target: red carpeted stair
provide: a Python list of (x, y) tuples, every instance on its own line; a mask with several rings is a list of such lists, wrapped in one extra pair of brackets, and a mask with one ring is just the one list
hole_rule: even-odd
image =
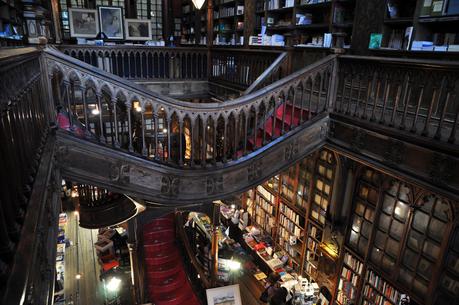
[(148, 284), (148, 290), (150, 298), (156, 305), (201, 305), (194, 293), (186, 275), (179, 250), (175, 242), (175, 229), (174, 216), (172, 215), (154, 220), (143, 227), (144, 248), (146, 268), (146, 276)]
[[(301, 119), (303, 123), (304, 121), (308, 120), (308, 111), (292, 105), (288, 103), (285, 103), (277, 107), (275, 114), (275, 118), (274, 131), (273, 133), (273, 118), (272, 114), (259, 129), (257, 132), (256, 143), (256, 147), (261, 147), (263, 139), (263, 128), (265, 133), (265, 141), (270, 141), (273, 137), (277, 137), (281, 136), (282, 124), (282, 120), (284, 120), (284, 124), (283, 127), (284, 133), (289, 131), (291, 127), (295, 127), (299, 125)], [(253, 150), (254, 141), (253, 137), (248, 138), (248, 148)], [(292, 114), (292, 109), (293, 111), (293, 117)]]

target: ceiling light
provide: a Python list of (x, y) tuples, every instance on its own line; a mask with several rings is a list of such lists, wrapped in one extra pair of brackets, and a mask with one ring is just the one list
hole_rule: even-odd
[(205, 1), (206, 0), (192, 0), (192, 1), (194, 5), (198, 10), (201, 9)]
[(168, 130), (167, 129), (163, 129), (163, 132), (166, 133), (167, 133)]
[(95, 115), (99, 115), (100, 113), (99, 109), (97, 108), (96, 108), (92, 110), (92, 114)]

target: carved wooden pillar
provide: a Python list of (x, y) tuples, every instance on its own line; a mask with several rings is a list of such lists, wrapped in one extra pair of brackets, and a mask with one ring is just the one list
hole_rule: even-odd
[(222, 143), (223, 141), (223, 156), (222, 160), (224, 164), (225, 163), (227, 162), (227, 143), (228, 139), (227, 132), (228, 121), (228, 117), (224, 117), (224, 129)]
[(214, 166), (216, 164), (217, 152), (217, 130), (218, 118), (215, 120), (213, 120), (213, 141), (212, 139), (213, 145), (213, 162)]
[(195, 164), (196, 152), (195, 147), (196, 135), (196, 131), (197, 129), (195, 125), (198, 120), (195, 118), (191, 119), (190, 117), (190, 122), (191, 140), (191, 166), (193, 167)]
[(155, 147), (155, 159), (157, 160), (159, 159), (158, 148), (158, 142), (159, 144), (158, 137), (158, 117), (159, 119), (158, 111), (155, 112), (157, 113), (153, 113), (154, 123), (154, 129)]
[(257, 149), (257, 138), (258, 128), (257, 124), (258, 116), (259, 111), (256, 108), (255, 111), (254, 123), (253, 128), (254, 126), (253, 135), (253, 151)]
[(54, 31), (55, 43), (57, 44), (61, 44), (62, 42), (62, 31), (60, 23), (60, 21), (59, 0), (51, 0), (52, 18)]
[(81, 84), (80, 89), (82, 93), (82, 99), (84, 115), (85, 126), (87, 130), (90, 130), (88, 118), (88, 113), (86, 97), (86, 88), (83, 84), (82, 86)]
[(114, 122), (115, 128), (114, 126), (115, 132), (115, 139), (114, 143), (115, 147), (119, 148), (120, 146), (118, 130), (118, 126), (117, 107), (117, 98), (113, 96), (111, 101), (113, 108)]
[(250, 109), (247, 114), (246, 112), (245, 115), (244, 129), (244, 133), (243, 142), (244, 140), (243, 147), (243, 154), (245, 155), (247, 154), (247, 150), (248, 134), (248, 124), (250, 112)]
[[(128, 134), (129, 140), (129, 146), (128, 148), (129, 152), (133, 152), (132, 134), (132, 126), (131, 122), (132, 122), (131, 114), (132, 104), (129, 102), (127, 102), (126, 105), (128, 117), (128, 130), (129, 136)], [(155, 127), (155, 131), (156, 133), (156, 129)], [(156, 121), (155, 124), (156, 126)]]
[(211, 286), (214, 287), (216, 286), (217, 277), (218, 269), (218, 233), (220, 222), (220, 217), (219, 219), (220, 211), (220, 204), (217, 203), (213, 203), (213, 209), (212, 226), (211, 255), (212, 268), (211, 269)]
[(141, 124), (142, 132), (142, 154), (143, 156), (147, 156), (147, 151), (145, 137), (145, 120), (144, 115), (145, 111), (144, 107), (142, 107), (141, 112), (141, 116), (142, 126)]
[(170, 162), (171, 162), (171, 146), (172, 122), (172, 115), (169, 115), (167, 119), (167, 161)]
[(236, 160), (237, 158), (238, 139), (239, 125), (239, 114), (235, 114), (234, 117), (234, 128), (233, 133), (234, 145), (233, 150), (234, 148), (233, 155), (233, 160)]
[(209, 133), (209, 131), (207, 128), (207, 118), (205, 121), (202, 117), (202, 125), (201, 132), (202, 130), (201, 141), (202, 139), (201, 148), (201, 155), (202, 157), (201, 166), (204, 167), (206, 166), (207, 148), (207, 137)]
[(102, 96), (101, 92), (96, 92), (96, 96), (97, 102), (99, 109), (99, 121), (100, 127), (99, 125), (100, 135), (100, 140), (102, 143), (106, 143), (106, 140), (104, 136), (104, 132), (103, 111), (101, 101)]
[(70, 83), (68, 80), (64, 80), (63, 82), (65, 88), (64, 88), (67, 101), (67, 110), (70, 124), (70, 128), (73, 124), (73, 116), (71, 108), (70, 93)]
[(183, 146), (185, 144), (187, 143), (183, 143), (183, 140), (184, 136), (182, 136), (182, 132), (184, 135), (184, 119), (180, 117), (179, 118), (179, 129), (178, 133), (179, 137), (179, 165), (182, 166), (183, 166), (184, 161)]

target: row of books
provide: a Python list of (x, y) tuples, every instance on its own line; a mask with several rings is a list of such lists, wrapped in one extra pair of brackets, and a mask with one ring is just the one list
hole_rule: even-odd
[(329, 48), (331, 47), (332, 39), (332, 34), (330, 33), (324, 33), (323, 35), (319, 35), (309, 36), (307, 39), (308, 41), (304, 43), (299, 44), (296, 46), (305, 47), (318, 47)]
[(238, 6), (236, 7), (221, 7), (218, 11), (214, 11), (213, 14), (214, 19), (216, 19), (224, 17), (229, 17), (237, 15), (241, 15), (244, 14), (244, 6)]
[(257, 190), (261, 195), (272, 203), (274, 203), (274, 199), (275, 199), (273, 194), (269, 191), (265, 189), (262, 185), (258, 185), (260, 186), (257, 186)]
[(367, 282), (365, 286), (364, 292), (364, 296), (369, 300), (375, 301), (374, 305), (380, 305), (385, 304), (385, 299), (389, 300), (393, 304), (398, 304), (401, 296), (401, 293), (394, 288), (373, 271), (369, 270), (367, 273)]
[(296, 224), (296, 225), (301, 226), (300, 221), (300, 215), (290, 208), (283, 203), (280, 203), (280, 209), (283, 214), (289, 218), (289, 220)]
[(352, 271), (358, 274), (361, 275), (363, 267), (363, 263), (361, 262), (357, 259), (347, 252), (346, 252), (344, 256), (344, 263), (348, 266), (354, 270)]
[(355, 285), (351, 284), (351, 283), (340, 278), (338, 288), (337, 301), (341, 304), (348, 304), (349, 301), (355, 300), (357, 293), (357, 289), (356, 291)]
[(448, 15), (459, 14), (459, 0), (424, 0), (421, 8), (421, 12), (420, 16), (435, 16)]
[(267, 10), (280, 9), (278, 8), (293, 7), (294, 5), (295, 0), (268, 0), (265, 5), (265, 8), (269, 9)]
[(301, 228), (296, 224), (288, 217), (285, 217), (287, 216), (281, 214), (279, 220), (281, 226), (291, 232), (291, 234), (295, 235), (296, 237), (301, 238), (302, 228)]
[(309, 5), (314, 4), (327, 2), (331, 2), (331, 0), (301, 0), (300, 5)]
[(258, 195), (256, 201), (258, 206), (260, 206), (266, 211), (270, 214), (273, 215), (274, 209), (274, 207), (272, 203), (268, 201), (263, 197)]
[(275, 224), (275, 219), (272, 217), (261, 208), (258, 206), (256, 206), (255, 211), (255, 222), (259, 225), (267, 232), (271, 232), (271, 231)]
[(345, 266), (343, 266), (341, 274), (341, 278), (347, 282), (351, 283), (354, 287), (357, 287), (360, 277), (356, 274), (355, 275), (354, 271)]

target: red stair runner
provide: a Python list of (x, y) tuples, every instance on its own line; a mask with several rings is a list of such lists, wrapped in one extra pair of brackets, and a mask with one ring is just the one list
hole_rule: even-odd
[(154, 220), (143, 227), (144, 246), (146, 269), (146, 274), (150, 299), (157, 305), (200, 305), (200, 303), (195, 295), (187, 278), (178, 248), (175, 242), (175, 231), (174, 216), (172, 215)]

